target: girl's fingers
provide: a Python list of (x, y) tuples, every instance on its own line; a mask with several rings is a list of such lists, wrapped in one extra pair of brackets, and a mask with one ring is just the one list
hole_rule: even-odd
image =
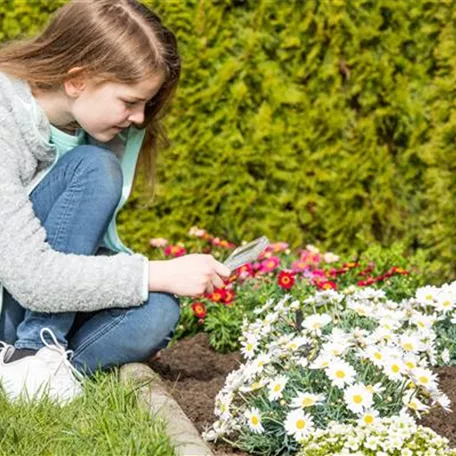
[(231, 274), (231, 270), (225, 265), (224, 264), (217, 261), (215, 261), (215, 272), (220, 276), (225, 278), (229, 278)]
[(213, 275), (211, 279), (211, 282), (214, 288), (222, 288), (224, 285), (224, 283), (222, 279), (217, 275)]

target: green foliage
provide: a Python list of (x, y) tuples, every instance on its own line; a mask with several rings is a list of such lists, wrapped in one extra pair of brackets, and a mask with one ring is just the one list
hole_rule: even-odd
[[(456, 118), (454, 114), (456, 75), (455, 26), (456, 4), (451, 0), (332, 0), (278, 0), (141, 0), (157, 11), (165, 23), (177, 33), (183, 60), (182, 82), (167, 124), (172, 144), (159, 160), (157, 196), (152, 204), (139, 186), (126, 210), (120, 214), (121, 235), (132, 248), (145, 253), (149, 236), (180, 239), (189, 225), (197, 224), (218, 235), (237, 242), (266, 233), (271, 239), (289, 241), (294, 247), (313, 242), (340, 253), (363, 250), (375, 241), (387, 246), (400, 239), (413, 249), (422, 249), (434, 263), (429, 271), (437, 282), (453, 277), (456, 271), (456, 227), (453, 205), (456, 196), (455, 155)], [(1, 40), (37, 31), (50, 13), (66, 0), (35, 1), (10, 0), (0, 5)]]
[(48, 0), (44, 1), (38, 0), (7, 0), (0, 3), (0, 41), (10, 40), (19, 37), (24, 37), (32, 35), (39, 32), (49, 19), (49, 15), (61, 6), (65, 4), (68, 0)]

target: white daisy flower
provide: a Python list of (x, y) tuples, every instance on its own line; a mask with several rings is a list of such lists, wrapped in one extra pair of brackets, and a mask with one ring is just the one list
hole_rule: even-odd
[(445, 411), (450, 412), (452, 411), (450, 407), (451, 405), (451, 401), (447, 395), (443, 393), (440, 392), (434, 396), (432, 396), (433, 401), (441, 406)]
[(419, 328), (421, 329), (428, 328), (432, 328), (432, 327), (436, 320), (436, 316), (434, 315), (426, 315), (419, 312), (415, 312), (410, 318), (410, 322), (415, 325)]
[(253, 432), (258, 433), (260, 434), (264, 432), (264, 429), (262, 425), (261, 415), (259, 409), (258, 409), (254, 407), (245, 411), (245, 416), (247, 420), (247, 423), (249, 427)]
[(415, 355), (411, 354), (410, 355), (406, 355), (403, 359), (405, 367), (409, 370), (411, 371), (417, 367), (418, 367), (419, 359), (420, 358)]
[(310, 393), (300, 392), (292, 401), (290, 405), (293, 408), (305, 408), (314, 406), (322, 404), (323, 401), (325, 401), (325, 396), (322, 394), (314, 394)]
[(357, 384), (348, 387), (344, 392), (344, 399), (348, 407), (353, 413), (357, 414), (361, 414), (364, 410), (368, 409), (372, 406), (373, 402), (373, 394), (370, 389), (363, 384)]
[(328, 324), (332, 321), (331, 317), (327, 314), (313, 314), (305, 319), (302, 323), (302, 327), (308, 330), (308, 331), (317, 335), (321, 335), (321, 328)]
[(244, 392), (249, 392), (257, 390), (261, 388), (267, 384), (266, 380), (263, 378), (262, 378), (257, 381), (250, 384), (244, 385), (240, 387), (239, 386), (239, 391)]
[(278, 399), (282, 397), (282, 392), (285, 387), (288, 380), (288, 378), (287, 377), (283, 375), (279, 375), (270, 381), (268, 385), (269, 393), (268, 397), (270, 401), (273, 401)]
[(241, 342), (241, 353), (248, 359), (250, 359), (254, 357), (255, 351), (257, 349), (258, 345), (258, 339), (255, 337), (250, 337), (245, 340)]
[(314, 424), (311, 415), (304, 413), (301, 409), (297, 409), (288, 413), (284, 425), (285, 429), (288, 434), (293, 436), (298, 441), (305, 438), (314, 431)]
[(403, 378), (403, 373), (405, 372), (405, 368), (404, 364), (401, 359), (397, 358), (389, 357), (382, 363), (383, 369), (388, 378), (394, 381), (401, 381)]
[(438, 288), (434, 286), (426, 286), (419, 288), (416, 292), (416, 298), (420, 304), (425, 305), (429, 305), (434, 306), (437, 301), (438, 292)]
[(265, 365), (269, 363), (271, 359), (271, 357), (269, 354), (261, 353), (252, 361), (251, 362), (251, 369), (254, 375), (258, 374), (263, 372)]
[(333, 263), (339, 261), (340, 257), (331, 252), (326, 252), (323, 256), (323, 261), (326, 263)]
[(307, 358), (303, 357), (299, 357), (299, 358), (295, 360), (296, 364), (301, 367), (303, 368), (307, 368), (309, 366), (309, 362)]
[(333, 359), (333, 355), (332, 357), (331, 355), (326, 353), (327, 354), (320, 354), (312, 363), (309, 367), (311, 368), (309, 369), (324, 369), (328, 367), (331, 363)]
[(442, 291), (438, 294), (437, 299), (436, 310), (440, 311), (445, 313), (452, 310), (455, 306), (456, 302), (455, 298), (453, 294), (447, 291)]
[(365, 357), (374, 363), (377, 367), (381, 367), (382, 361), (383, 363), (385, 359), (384, 350), (376, 345), (370, 345), (366, 347), (366, 349), (362, 352), (362, 356)]
[(419, 337), (415, 332), (411, 334), (402, 334), (400, 338), (400, 345), (403, 350), (408, 353), (416, 353), (424, 350), (424, 346)]
[(330, 356), (334, 357), (338, 357), (343, 355), (349, 347), (348, 343), (347, 345), (346, 345), (334, 342), (328, 342), (321, 347), (321, 351), (324, 353), (328, 353)]
[(310, 344), (310, 341), (308, 337), (304, 336), (299, 336), (290, 340), (286, 345), (286, 349), (293, 351), (299, 348), (304, 345), (309, 344)]
[(335, 360), (331, 364), (325, 371), (328, 377), (332, 382), (333, 385), (343, 389), (345, 385), (353, 383), (355, 379), (356, 373), (353, 367), (348, 363), (342, 360)]
[(450, 353), (448, 349), (446, 348), (442, 351), (441, 356), (442, 361), (446, 364), (449, 364), (450, 362)]
[(416, 396), (416, 395), (415, 391), (409, 391), (404, 394), (404, 395), (402, 399), (403, 403), (410, 409), (413, 410), (419, 414), (419, 412), (428, 410), (430, 406), (428, 406), (419, 400)]
[(421, 386), (428, 391), (433, 391), (438, 390), (437, 375), (433, 373), (430, 369), (422, 368), (418, 367), (411, 371), (411, 375), (416, 385)]
[(370, 409), (363, 411), (363, 412), (358, 421), (358, 424), (363, 425), (371, 426), (372, 425), (376, 425), (378, 421), (379, 415), (378, 411), (374, 409)]

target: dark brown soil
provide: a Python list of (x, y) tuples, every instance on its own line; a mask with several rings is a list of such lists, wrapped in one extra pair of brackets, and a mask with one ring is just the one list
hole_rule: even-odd
[[(162, 351), (160, 359), (149, 362), (150, 366), (162, 376), (175, 398), (189, 418), (193, 421), (197, 429), (201, 432), (211, 425), (215, 418), (213, 413), (215, 396), (223, 386), (227, 374), (239, 366), (241, 357), (239, 352), (228, 354), (220, 354), (211, 349), (207, 334), (201, 333), (193, 337), (181, 340), (171, 347)], [(456, 446), (456, 366), (437, 369), (440, 379), (441, 388), (451, 399), (455, 412), (449, 413), (436, 409), (422, 420), (422, 424), (430, 427), (439, 434), (448, 438), (452, 446)], [(218, 445), (215, 449), (216, 454), (221, 455), (232, 452), (232, 449), (226, 446)], [(237, 455), (247, 454), (238, 452)]]
[(451, 407), (453, 411), (450, 413), (444, 411), (443, 409), (437, 408), (422, 419), (421, 424), (428, 426), (441, 435), (448, 438), (450, 441), (451, 446), (456, 447), (456, 366), (444, 367), (436, 369), (439, 379), (440, 388), (444, 393), (448, 395), (451, 401)]

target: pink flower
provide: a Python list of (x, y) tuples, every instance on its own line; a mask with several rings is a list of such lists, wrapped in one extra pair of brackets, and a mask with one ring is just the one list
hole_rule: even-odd
[(293, 272), (297, 273), (298, 272), (303, 272), (309, 269), (309, 265), (307, 262), (300, 260), (296, 260), (298, 261), (294, 261), (291, 266)]
[(280, 260), (278, 257), (272, 256), (260, 262), (260, 272), (263, 273), (271, 272), (275, 270), (280, 264)]
[(271, 244), (266, 247), (265, 251), (268, 252), (278, 253), (286, 250), (289, 248), (289, 244), (285, 242), (278, 242)]
[(316, 269), (311, 272), (311, 278), (315, 280), (321, 279), (325, 279), (326, 277), (326, 272), (323, 270)]
[(151, 246), (154, 247), (159, 248), (164, 247), (168, 244), (168, 240), (164, 238), (153, 238), (149, 240)]
[(192, 226), (194, 227), (191, 227), (188, 234), (191, 236), (195, 236), (200, 238), (204, 237), (207, 234), (205, 229), (200, 229), (196, 226)]
[(319, 253), (311, 252), (307, 250), (302, 250), (301, 253), (300, 260), (309, 264), (310, 265), (317, 265), (321, 260), (321, 256)]

